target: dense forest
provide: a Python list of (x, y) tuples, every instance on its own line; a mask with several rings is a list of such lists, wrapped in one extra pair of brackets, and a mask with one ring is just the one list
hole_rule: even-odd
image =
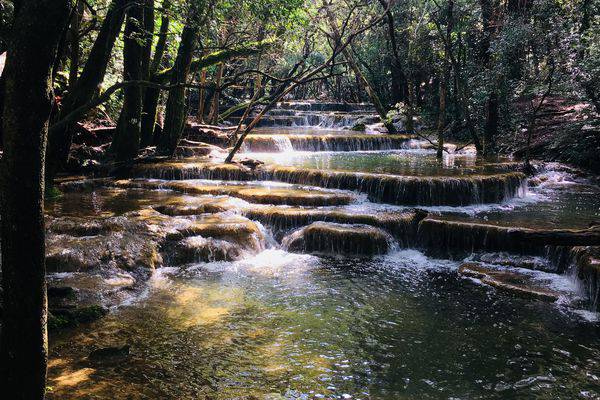
[[(151, 269), (175, 262), (187, 237), (202, 237), (202, 249), (185, 250), (211, 262), (239, 260), (270, 246), (319, 255), (324, 252), (374, 256), (396, 248), (428, 248), (435, 256), (454, 260), (478, 251), (498, 251), (546, 258), (556, 273), (566, 272), (564, 250), (569, 247), (570, 263), (598, 261), (580, 249), (599, 246), (598, 203), (570, 206), (546, 195), (562, 210), (556, 225), (548, 226), (550, 207), (488, 226), (488, 216), (475, 221), (439, 217), (440, 212), (477, 216), (471, 205), (503, 204), (511, 198), (528, 198), (522, 191), (547, 183), (549, 166), (569, 175), (594, 198), (600, 165), (600, 0), (215, 0), (0, 0), (0, 105), (2, 292), (0, 355), (0, 391), (10, 398), (40, 399), (53, 390), (46, 383), (48, 356), (47, 326), (67, 311), (48, 311), (46, 266), (57, 274), (88, 271), (89, 260), (97, 256), (99, 270), (110, 264), (129, 273), (140, 266), (150, 243), (156, 243)], [(210, 205), (186, 198), (150, 205), (159, 215), (142, 221), (162, 228), (119, 227), (105, 219), (125, 215), (131, 224), (141, 224), (140, 209), (129, 209), (130, 195), (123, 195), (122, 207), (87, 215), (80, 192), (107, 189), (142, 190), (138, 206), (155, 201), (156, 189), (210, 197)], [(207, 228), (174, 226), (173, 219), (232, 211), (244, 217), (244, 233), (207, 233)], [(99, 241), (112, 247), (102, 255), (88, 253), (93, 245), (83, 245), (78, 266), (63, 254), (80, 245), (75, 238), (102, 235), (116, 229), (121, 236)], [(328, 159), (319, 165), (318, 152), (383, 152), (359, 159)], [(273, 207), (265, 211), (213, 203), (222, 196)], [(498, 287), (497, 275), (461, 265), (459, 272)], [(365, 207), (361, 201), (402, 206), (400, 217)], [(294, 186), (272, 189), (242, 187), (239, 182), (272, 181)], [(598, 271), (584, 278), (595, 308)], [(252, 221), (267, 225), (274, 239), (248, 245), (263, 233)], [(406, 162), (391, 159), (387, 151), (406, 150)], [(200, 187), (193, 179), (235, 181), (237, 185), (204, 183)], [(229, 214), (205, 225), (222, 227)], [(81, 205), (73, 214), (65, 211), (71, 202)], [(501, 265), (539, 267), (512, 261)], [(284, 152), (282, 160), (262, 154)], [(533, 297), (555, 296), (538, 290)], [(288, 218), (277, 226), (273, 218)], [(156, 391), (155, 396), (176, 397)]]

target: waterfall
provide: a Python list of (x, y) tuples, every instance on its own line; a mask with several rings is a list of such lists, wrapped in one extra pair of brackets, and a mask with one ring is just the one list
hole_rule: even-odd
[(273, 140), (275, 144), (275, 146), (278, 152), (292, 152), (295, 150), (294, 149), (291, 142), (289, 137), (285, 135), (273, 135)]
[(280, 152), (303, 151), (315, 152), (322, 151), (368, 151), (391, 150), (408, 149), (415, 148), (416, 144), (410, 136), (402, 135), (353, 134), (347, 135), (302, 135), (298, 134), (290, 135), (269, 135), (257, 134), (248, 136), (245, 140), (242, 151), (247, 152)]
[[(280, 102), (272, 109), (267, 111), (259, 122), (257, 127), (309, 127), (325, 129), (350, 129), (358, 123), (368, 125), (380, 122), (380, 118), (375, 112), (372, 106), (363, 104), (359, 104), (316, 102)], [(231, 117), (231, 122), (237, 123), (240, 117)], [(253, 118), (256, 114), (249, 116), (249, 120)]]
[(367, 194), (370, 201), (402, 205), (441, 206), (463, 206), (484, 203), (499, 203), (519, 195), (525, 180), (525, 174), (519, 172), (503, 173), (492, 175), (481, 175), (458, 177), (433, 177), (403, 176), (380, 174), (269, 166), (256, 170), (251, 170), (232, 164), (184, 163), (173, 162), (160, 164), (145, 164), (136, 166), (133, 171), (135, 176), (150, 178), (169, 179), (207, 179), (245, 181), (259, 180), (266, 181), (274, 181), (333, 189), (352, 190)]

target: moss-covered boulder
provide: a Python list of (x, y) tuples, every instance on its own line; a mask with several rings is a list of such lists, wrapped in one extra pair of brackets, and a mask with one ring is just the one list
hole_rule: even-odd
[(465, 263), (460, 266), (458, 270), (459, 274), (480, 280), (483, 283), (493, 287), (499, 290), (516, 296), (533, 299), (553, 302), (559, 299), (560, 293), (543, 286), (529, 275), (521, 273), (515, 270), (503, 268), (494, 268), (477, 263)]
[(362, 256), (369, 256), (387, 253), (392, 246), (393, 241), (391, 237), (388, 233), (381, 229), (366, 225), (351, 225), (322, 222), (315, 222), (308, 226), (300, 229), (294, 232), (284, 239), (283, 244), (291, 252), (318, 253), (337, 255)]

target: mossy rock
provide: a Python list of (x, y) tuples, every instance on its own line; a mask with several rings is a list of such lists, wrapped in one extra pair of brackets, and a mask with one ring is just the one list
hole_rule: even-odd
[(101, 318), (108, 314), (108, 310), (102, 306), (96, 305), (82, 307), (70, 309), (71, 308), (64, 308), (52, 310), (48, 313), (48, 330), (56, 330), (75, 327), (82, 323), (87, 323), (92, 322)]
[(351, 130), (353, 131), (357, 131), (364, 132), (366, 129), (366, 125), (363, 123), (358, 123), (353, 126), (352, 126)]

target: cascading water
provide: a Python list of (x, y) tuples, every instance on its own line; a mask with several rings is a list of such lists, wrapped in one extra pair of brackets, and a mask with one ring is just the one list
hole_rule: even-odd
[[(556, 166), (528, 180), (519, 170), (519, 164), (507, 159), (488, 163), (450, 145), (439, 163), (430, 144), (407, 137), (305, 129), (274, 130), (249, 134), (242, 157), (261, 159), (265, 166), (223, 165), (218, 158), (205, 157), (137, 165), (131, 172), (133, 179), (114, 180), (110, 178), (63, 183), (64, 197), (47, 202), (50, 315), (95, 301), (113, 309), (104, 319), (62, 335), (50, 335), (49, 398), (290, 398), (530, 398), (533, 392), (539, 399), (598, 395), (596, 378), (600, 343), (591, 320), (598, 302), (600, 243), (592, 222), (600, 219), (600, 190)], [(306, 102), (281, 104), (269, 117), (281, 124), (301, 120), (303, 124), (348, 124), (370, 111), (342, 104)], [(72, 302), (57, 309), (54, 286), (75, 287)], [(125, 358), (98, 359), (89, 355), (96, 349), (125, 349), (129, 349)]]
[[(376, 115), (372, 106), (364, 104), (332, 103), (304, 102), (282, 102), (272, 109), (266, 112), (263, 117), (258, 123), (258, 127), (270, 127), (289, 128), (306, 127), (322, 129), (349, 129), (358, 124), (369, 125), (375, 124), (379, 122), (379, 117)], [(232, 122), (238, 122), (240, 117), (232, 117)], [(252, 119), (254, 115), (249, 115), (248, 120)]]

